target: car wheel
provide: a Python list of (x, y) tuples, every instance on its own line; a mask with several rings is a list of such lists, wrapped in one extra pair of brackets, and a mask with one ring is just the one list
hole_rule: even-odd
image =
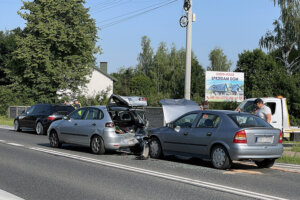
[(163, 155), (163, 153), (160, 141), (156, 138), (151, 138), (149, 144), (150, 149), (149, 147), (150, 152), (149, 153), (151, 158), (161, 158)]
[(269, 168), (273, 166), (275, 162), (275, 159), (265, 159), (262, 161), (255, 161), (256, 165), (260, 168)]
[(44, 127), (43, 126), (41, 122), (38, 122), (36, 125), (35, 129), (37, 134), (40, 135), (44, 135), (45, 133)]
[(49, 137), (50, 145), (51, 147), (56, 148), (60, 148), (62, 145), (60, 142), (57, 134), (56, 131), (52, 130), (50, 133)]
[(19, 125), (19, 121), (17, 120), (15, 120), (14, 123), (14, 130), (18, 132), (22, 131), (21, 130)]
[(213, 166), (218, 169), (227, 169), (231, 167), (232, 162), (229, 156), (228, 155), (227, 151), (223, 146), (219, 145), (213, 148), (211, 154), (211, 161)]
[(91, 149), (94, 154), (103, 154), (105, 153), (105, 149), (104, 142), (100, 136), (94, 136), (92, 139), (91, 143), (90, 147), (91, 145)]

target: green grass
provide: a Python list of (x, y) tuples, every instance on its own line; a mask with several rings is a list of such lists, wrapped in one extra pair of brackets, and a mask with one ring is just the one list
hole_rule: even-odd
[(5, 116), (0, 116), (0, 125), (4, 125), (13, 126), (13, 123), (14, 119), (13, 118), (9, 118)]
[(291, 150), (294, 152), (300, 152), (300, 146), (298, 144), (297, 146), (293, 146)]
[(299, 144), (300, 146), (300, 142), (298, 141), (283, 141), (283, 143), (290, 144)]
[(300, 164), (300, 157), (295, 157), (297, 156), (292, 157), (283, 155), (282, 157), (276, 160), (276, 162), (286, 163), (291, 164)]

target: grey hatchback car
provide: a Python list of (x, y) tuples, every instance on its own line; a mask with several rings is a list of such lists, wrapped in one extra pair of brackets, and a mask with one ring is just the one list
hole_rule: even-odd
[(282, 134), (280, 130), (274, 128), (264, 120), (254, 115), (247, 113), (241, 113), (234, 111), (219, 111), (208, 110), (204, 111), (193, 111), (185, 114), (164, 127), (153, 129), (149, 131), (150, 143), (150, 156), (153, 158), (158, 158), (164, 155), (178, 155), (192, 157), (198, 157), (206, 160), (210, 160), (215, 168), (222, 169), (230, 168), (233, 160), (252, 160), (256, 163), (258, 167), (267, 168), (272, 166), (277, 158), (281, 157), (283, 152), (282, 139)]
[(106, 150), (117, 150), (124, 147), (125, 148), (135, 146), (139, 142), (135, 137), (135, 133), (127, 133), (117, 128), (114, 124), (108, 111), (107, 110), (106, 106), (92, 106), (80, 108), (74, 111), (67, 117), (62, 120), (56, 121), (52, 123), (48, 130), (47, 134), (49, 138), (51, 148), (52, 147), (60, 147), (64, 143), (75, 144), (90, 147), (93, 153), (98, 154), (104, 154)]

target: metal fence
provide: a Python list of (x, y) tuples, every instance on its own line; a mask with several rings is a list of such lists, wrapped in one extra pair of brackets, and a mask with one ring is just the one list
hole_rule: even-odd
[(25, 110), (27, 110), (27, 108), (31, 107), (29, 106), (10, 106), (8, 110), (8, 117), (10, 118), (14, 118), (19, 115)]

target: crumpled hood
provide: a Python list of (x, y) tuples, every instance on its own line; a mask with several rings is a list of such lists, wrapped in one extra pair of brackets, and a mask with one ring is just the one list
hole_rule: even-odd
[(162, 106), (164, 115), (164, 119), (166, 123), (169, 123), (173, 121), (182, 115), (191, 111), (193, 111), (200, 110), (200, 109), (199, 105), (195, 102), (190, 100), (182, 99), (164, 99), (160, 101), (160, 102)]

